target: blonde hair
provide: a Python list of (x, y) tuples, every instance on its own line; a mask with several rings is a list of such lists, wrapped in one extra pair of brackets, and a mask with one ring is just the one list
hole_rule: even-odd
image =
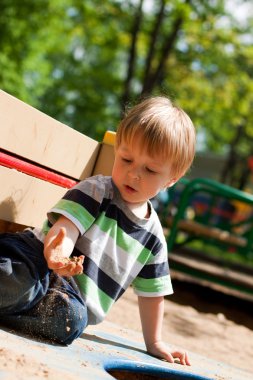
[(164, 160), (168, 160), (171, 167), (173, 177), (178, 178), (184, 175), (191, 165), (194, 158), (195, 150), (195, 144), (196, 136), (195, 129), (191, 120), (187, 114), (181, 109), (173, 105), (168, 98), (161, 96), (146, 99), (134, 107), (128, 112), (120, 123), (116, 135), (116, 141), (115, 148), (119, 147), (122, 141), (132, 144), (136, 136), (140, 136), (144, 149), (150, 156), (162, 156)]

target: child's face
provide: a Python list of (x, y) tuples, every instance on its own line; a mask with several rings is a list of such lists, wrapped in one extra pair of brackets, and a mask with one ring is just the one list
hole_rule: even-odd
[(142, 142), (140, 137), (136, 137), (131, 145), (123, 141), (115, 151), (115, 159), (112, 176), (114, 182), (120, 192), (122, 197), (127, 203), (141, 205), (147, 202), (147, 200), (153, 198), (161, 190), (172, 185), (175, 181), (170, 174), (170, 164), (160, 156), (151, 157), (142, 146)]

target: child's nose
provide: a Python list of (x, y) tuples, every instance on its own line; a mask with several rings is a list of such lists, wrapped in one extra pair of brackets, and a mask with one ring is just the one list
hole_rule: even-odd
[(139, 180), (141, 176), (141, 172), (139, 168), (137, 167), (132, 167), (129, 171), (128, 173), (131, 178), (137, 180)]

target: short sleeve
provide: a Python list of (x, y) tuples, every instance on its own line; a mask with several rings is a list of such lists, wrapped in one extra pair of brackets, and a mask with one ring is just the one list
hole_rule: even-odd
[(62, 215), (73, 222), (79, 230), (81, 235), (85, 233), (90, 227), (93, 224), (99, 213), (101, 204), (103, 200), (105, 192), (105, 187), (104, 182), (95, 177), (90, 177), (72, 188), (66, 193), (47, 214), (49, 222), (53, 225), (57, 220)]
[(167, 250), (167, 246), (163, 245), (161, 250), (155, 256), (151, 255), (149, 259), (133, 282), (133, 287), (136, 294), (140, 296), (151, 297), (163, 296), (168, 295), (173, 293), (173, 290), (169, 270)]

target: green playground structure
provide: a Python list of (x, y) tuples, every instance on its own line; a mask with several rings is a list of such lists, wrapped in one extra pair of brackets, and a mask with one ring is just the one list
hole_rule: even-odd
[[(169, 190), (168, 199), (164, 207), (160, 209), (160, 214), (165, 233), (172, 268), (207, 282), (220, 285), (245, 294), (253, 300), (253, 281), (251, 280), (253, 272), (253, 195), (247, 193), (206, 178), (197, 178), (192, 180), (184, 179)], [(213, 264), (212, 269), (208, 268), (208, 264)]]

